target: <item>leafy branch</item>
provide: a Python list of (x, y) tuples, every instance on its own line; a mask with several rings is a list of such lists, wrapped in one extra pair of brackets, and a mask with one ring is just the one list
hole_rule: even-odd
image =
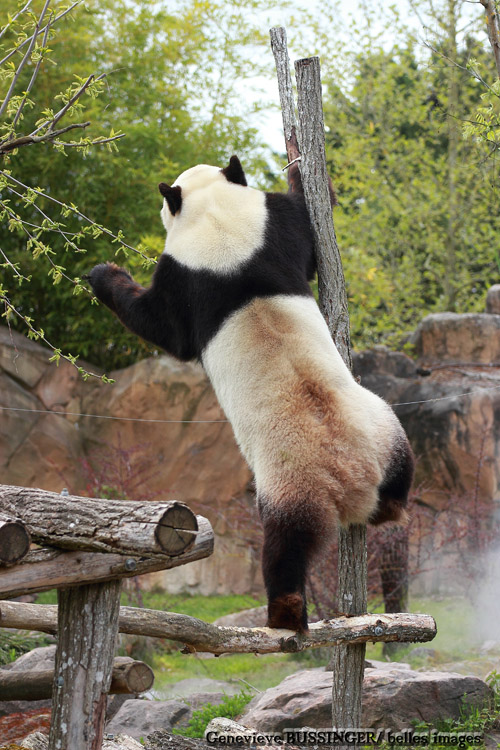
[[(91, 138), (82, 135), (78, 140), (67, 140), (62, 137), (69, 132), (86, 130), (91, 121), (80, 116), (85, 108), (83, 101), (85, 96), (96, 98), (104, 91), (106, 74), (97, 75), (93, 73), (84, 77), (74, 76), (73, 84), (53, 98), (59, 106), (41, 110), (34, 124), (27, 128), (25, 116), (28, 110), (37, 111), (37, 105), (32, 96), (51, 50), (50, 41), (55, 33), (55, 25), (80, 5), (83, 0), (77, 0), (65, 7), (58, 6), (58, 13), (50, 7), (53, 0), (46, 0), (38, 15), (31, 10), (32, 0), (28, 0), (0, 29), (0, 86), (4, 86), (5, 92), (0, 101), (0, 157), (4, 159), (4, 168), (0, 170), (0, 220), (9, 231), (25, 238), (26, 260), (43, 261), (49, 266), (47, 272), (54, 285), (64, 280), (74, 286), (74, 294), (86, 293), (92, 296), (79, 277), (72, 278), (58, 259), (50, 238), (57, 234), (63, 241), (63, 252), (86, 253), (86, 241), (92, 242), (104, 235), (117, 245), (117, 252), (139, 254), (145, 266), (156, 262), (140, 249), (126, 243), (121, 231), (115, 233), (86, 216), (74, 204), (61, 201), (39, 186), (31, 187), (15, 177), (10, 165), (21, 147), (44, 143), (64, 154), (66, 148), (76, 149), (85, 155), (91, 147), (105, 145), (110, 150), (116, 149), (116, 142), (124, 137), (124, 133), (114, 131)], [(42, 328), (37, 328), (32, 319), (13, 303), (8, 289), (0, 284), (0, 301), (4, 308), (2, 315), (8, 322), (14, 315), (23, 322), (30, 338), (41, 339), (53, 352), (51, 360), (57, 363), (62, 358), (74, 364), (82, 375), (109, 379), (79, 367), (75, 356), (63, 353), (48, 341)], [(15, 262), (0, 248), (0, 265), (17, 285), (30, 284), (33, 275), (23, 270), (23, 261)], [(62, 214), (62, 219), (49, 215), (50, 207)], [(76, 229), (69, 227), (65, 220), (75, 218)]]

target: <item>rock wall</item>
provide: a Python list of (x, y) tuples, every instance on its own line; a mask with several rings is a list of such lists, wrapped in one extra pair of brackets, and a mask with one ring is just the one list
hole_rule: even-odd
[[(216, 551), (212, 559), (151, 576), (153, 580), (173, 592), (186, 589), (203, 593), (262, 592), (257, 535), (250, 521), (254, 512), (252, 477), (235, 444), (234, 437), (200, 365), (180, 363), (165, 354), (109, 374), (116, 382), (108, 385), (94, 379), (83, 381), (72, 366), (63, 360), (58, 367), (48, 362), (50, 351), (6, 328), (0, 328), (0, 482), (58, 491), (65, 487), (77, 495), (92, 492), (85, 468), (89, 461), (111, 466), (117, 451), (133, 451), (133, 462), (140, 470), (130, 472), (127, 495), (139, 499), (181, 499), (211, 520), (217, 536)], [(472, 493), (477, 484), (480, 499), (492, 504), (492, 514), (500, 514), (500, 313), (455, 315), (447, 313), (425, 317), (412, 338), (418, 359), (380, 347), (354, 355), (354, 368), (363, 385), (390, 401), (407, 430), (418, 460), (416, 481), (422, 502), (439, 509), (451, 494)], [(488, 307), (495, 309), (498, 298), (491, 293)], [(110, 470), (109, 485), (115, 480)]]

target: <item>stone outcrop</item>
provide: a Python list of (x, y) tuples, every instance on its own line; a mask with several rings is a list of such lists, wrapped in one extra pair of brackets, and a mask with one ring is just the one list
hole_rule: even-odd
[[(365, 670), (363, 689), (362, 727), (403, 729), (409, 727), (415, 718), (429, 722), (452, 717), (459, 718), (463, 700), (470, 706), (480, 706), (491, 694), (491, 689), (479, 678), (444, 672), (416, 672), (407, 665), (395, 663), (372, 662)], [(324, 728), (331, 727), (332, 673), (318, 668), (298, 672), (285, 678), (278, 686), (269, 689), (252, 700), (240, 720), (244, 726), (256, 726), (262, 731), (281, 731), (286, 728)]]
[(486, 313), (500, 315), (500, 284), (494, 284), (488, 291), (486, 299)]

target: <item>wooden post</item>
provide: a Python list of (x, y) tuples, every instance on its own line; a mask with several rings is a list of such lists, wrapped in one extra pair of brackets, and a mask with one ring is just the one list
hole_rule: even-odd
[[(352, 370), (350, 346), (349, 318), (344, 276), (333, 224), (326, 163), (321, 83), (319, 59), (315, 57), (297, 61), (295, 65), (298, 95), (299, 147), (301, 156), (300, 169), (305, 198), (314, 232), (318, 275), (319, 301), (321, 311), (327, 322), (334, 341), (346, 365)], [(361, 696), (364, 671), (365, 644), (349, 646), (339, 646), (335, 648), (331, 664), (334, 668), (333, 681), (333, 725), (337, 727), (361, 726)], [(345, 614), (361, 614), (366, 612), (367, 601), (366, 584), (366, 529), (361, 525), (339, 530), (339, 607)], [(288, 134), (294, 126), (294, 108), (288, 69), (288, 55), (286, 51), (286, 34), (284, 29), (271, 29), (271, 40), (276, 62), (288, 158), (290, 159)]]
[[(304, 192), (315, 236), (320, 306), (338, 350), (347, 366), (352, 369), (350, 346), (349, 319), (344, 276), (333, 224), (329, 193), (326, 160), (320, 67), (319, 58), (313, 57), (297, 61), (295, 65), (297, 80), (299, 122), (302, 158), (300, 167)], [(334, 651), (331, 664), (333, 668), (332, 717), (334, 726), (340, 728), (361, 726), (361, 704), (366, 644), (339, 646)], [(366, 612), (367, 592), (366, 527), (352, 525), (339, 530), (338, 579), (339, 608), (345, 614), (354, 615)]]
[(118, 631), (119, 602), (121, 581), (112, 581), (107, 583), (93, 584), (58, 591), (58, 636), (53, 691), (53, 707), (48, 750), (101, 750), (103, 735), (107, 696), (110, 687), (114, 654)]

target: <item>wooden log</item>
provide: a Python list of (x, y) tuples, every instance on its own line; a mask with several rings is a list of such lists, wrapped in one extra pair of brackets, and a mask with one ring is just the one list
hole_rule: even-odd
[(319, 58), (314, 57), (295, 61), (297, 85), (301, 156), (300, 169), (305, 198), (315, 239), (315, 249), (318, 272), (319, 305), (337, 348), (347, 366), (352, 370), (348, 305), (342, 264), (333, 224), (325, 150), (324, 126), (322, 104), (322, 94)]
[(297, 134), (297, 125), (295, 111), (292, 81), (290, 72), (286, 33), (285, 29), (281, 27), (270, 28), (271, 47), (275, 60), (280, 101), (286, 149), (289, 164), (300, 157), (300, 151)]
[[(43, 700), (51, 698), (54, 678), (54, 669), (17, 671), (0, 668), (0, 701), (19, 700)], [(128, 657), (116, 657), (113, 663), (112, 676), (109, 694), (140, 694), (152, 688), (154, 681), (154, 673), (148, 665), (141, 661), (136, 661)]]
[(154, 502), (141, 503), (130, 501), (109, 500), (63, 495), (39, 489), (0, 485), (0, 511), (17, 518), (23, 522), (36, 542), (64, 548), (101, 552), (117, 552), (121, 554), (150, 556), (159, 555), (179, 555), (195, 543), (197, 529), (196, 516), (185, 504), (175, 501), (162, 503)]
[(163, 556), (149, 557), (125, 556), (120, 554), (57, 550), (53, 548), (33, 550), (16, 565), (8, 568), (0, 568), (0, 599), (44, 591), (52, 589), (123, 578), (176, 567), (210, 556), (213, 551), (214, 538), (212, 528), (208, 520), (201, 516), (197, 516), (198, 532), (194, 544), (184, 552), (174, 557)]
[(20, 560), (28, 553), (31, 541), (29, 533), (24, 524), (15, 518), (0, 513), (0, 565), (12, 564)]
[[(337, 348), (348, 368), (352, 370), (348, 305), (343, 269), (333, 223), (328, 187), (320, 67), (319, 58), (313, 57), (295, 62), (298, 96), (298, 110), (302, 155), (300, 167), (305, 198), (314, 231), (318, 276), (319, 304)], [(361, 727), (361, 711), (366, 643), (351, 644), (334, 649), (330, 664), (333, 668), (332, 721), (334, 727)], [(338, 607), (347, 614), (359, 615), (367, 610), (367, 595), (366, 527), (357, 525), (339, 529)]]
[(87, 585), (58, 592), (58, 644), (56, 654), (53, 689), (53, 705), (48, 750), (100, 750), (102, 745), (107, 697), (111, 681), (112, 667), (118, 632), (118, 621), (121, 580), (104, 583)]
[[(131, 607), (121, 607), (119, 617), (119, 632), (130, 634), (164, 638), (184, 643), (189, 651), (207, 652), (216, 654), (231, 653), (256, 653), (293, 652), (345, 643), (359, 643), (384, 641), (424, 642), (434, 639), (436, 632), (436, 625), (432, 616), (406, 613), (378, 614), (367, 614), (355, 617), (342, 617), (311, 624), (308, 633), (302, 636), (285, 629), (230, 627), (216, 626), (186, 615)], [(57, 632), (57, 606), (0, 601), (0, 627), (32, 630), (54, 634)]]

